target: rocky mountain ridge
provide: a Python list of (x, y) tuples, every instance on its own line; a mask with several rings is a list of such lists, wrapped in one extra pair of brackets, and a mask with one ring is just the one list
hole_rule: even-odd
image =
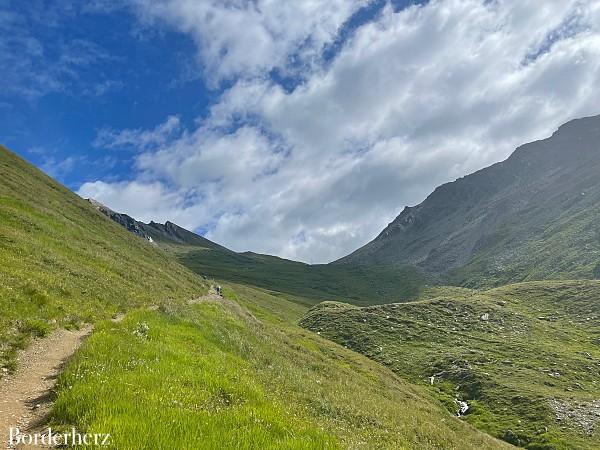
[(521, 146), (506, 160), (437, 188), (424, 202), (414, 207), (408, 207), (371, 242), (334, 264), (362, 265), (383, 264), (412, 264), (440, 277), (443, 281), (472, 285), (496, 285), (511, 282), (552, 278), (592, 278), (600, 276), (600, 188), (597, 182), (600, 177), (600, 116), (573, 120), (562, 126), (549, 138)]
[(167, 221), (163, 224), (152, 221), (148, 223), (141, 222), (124, 213), (118, 213), (94, 199), (87, 199), (97, 210), (112, 220), (121, 225), (134, 234), (145, 239), (151, 243), (163, 242), (172, 244), (189, 245), (199, 246), (205, 248), (217, 248), (229, 252), (230, 250), (183, 228), (174, 223)]

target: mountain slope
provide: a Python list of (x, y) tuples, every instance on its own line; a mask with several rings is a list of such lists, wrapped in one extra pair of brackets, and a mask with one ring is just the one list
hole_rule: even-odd
[(153, 221), (147, 224), (137, 220), (126, 214), (116, 212), (97, 201), (93, 199), (87, 199), (95, 208), (110, 219), (126, 228), (129, 231), (151, 242), (186, 245), (210, 249), (215, 249), (225, 252), (234, 253), (229, 250), (203, 237), (189, 231), (173, 223), (168, 221), (164, 224), (157, 223)]
[(325, 300), (342, 300), (362, 305), (411, 300), (418, 297), (427, 279), (420, 270), (410, 266), (396, 265), (382, 265), (367, 267), (324, 265), (311, 265), (267, 255), (258, 254), (251, 252), (237, 253), (170, 222), (163, 224), (152, 222), (148, 224), (138, 221), (125, 214), (116, 212), (92, 199), (87, 199), (91, 204), (108, 217), (134, 234), (158, 246), (177, 257), (181, 263), (196, 273), (222, 280), (250, 285), (296, 296), (299, 302), (311, 304)]
[(230, 282), (241, 283), (295, 296), (302, 302), (312, 304), (326, 300), (341, 300), (359, 305), (365, 305), (413, 300), (418, 297), (427, 279), (420, 271), (410, 266), (396, 265), (357, 266), (311, 265), (266, 255), (250, 253), (226, 253), (212, 249), (200, 249), (189, 246), (179, 246), (173, 250), (178, 256), (180, 262), (195, 272)]
[(420, 205), (405, 209), (375, 240), (341, 260), (337, 264), (369, 265), (374, 264), (412, 264), (453, 283), (474, 286), (488, 286), (528, 280), (577, 278), (588, 279), (600, 276), (600, 185), (596, 182), (600, 177), (600, 116), (572, 121), (561, 127), (552, 137), (520, 147), (507, 160), (438, 188)]
[(296, 316), (298, 304), (243, 285), (224, 288), (225, 299), (205, 299), (190, 305), (131, 312), (119, 323), (103, 322), (60, 377), (57, 402), (53, 414), (53, 422), (57, 428), (86, 430), (112, 434), (114, 448), (305, 449), (380, 449), (451, 450), (508, 449), (512, 447), (480, 432), (450, 414), (423, 389), (405, 382), (381, 365), (290, 323), (290, 318)]
[(136, 306), (189, 299), (207, 290), (207, 285), (202, 278), (181, 266), (175, 259), (146, 241), (137, 238), (102, 215), (91, 205), (5, 148), (0, 148), (0, 367), (13, 366), (16, 349), (25, 345), (29, 336), (44, 335), (54, 327), (75, 326), (83, 322), (90, 322)]
[(555, 282), (543, 281), (507, 286), (488, 291), (457, 293), (423, 301), (394, 305), (383, 305), (363, 308), (337, 303), (325, 303), (315, 306), (300, 321), (301, 325), (348, 348), (355, 350), (388, 367), (405, 379), (424, 385), (452, 410), (459, 409), (453, 400), (467, 401), (470, 409), (465, 419), (482, 430), (517, 445), (533, 449), (600, 449), (600, 281), (575, 281)]
[[(52, 430), (70, 433), (73, 426), (81, 433), (110, 433), (113, 448), (273, 448), (303, 449), (312, 448), (501, 449), (509, 447), (450, 416), (429, 393), (404, 381), (376, 363), (291, 324), (306, 307), (246, 286), (225, 289), (225, 298), (205, 296), (206, 283), (144, 237), (137, 237), (99, 212), (88, 203), (8, 151), (0, 147), (0, 367), (11, 367), (15, 348), (25, 345), (29, 335), (41, 336), (54, 327), (76, 327), (87, 321), (96, 324), (93, 332), (59, 377), (55, 404), (50, 417)], [(158, 230), (181, 239), (192, 238), (176, 228), (167, 226)], [(118, 311), (128, 312), (120, 321), (106, 320)], [(28, 366), (38, 375), (40, 370), (30, 359)], [(0, 423), (4, 430), (17, 423)], [(19, 399), (34, 404), (40, 399)], [(397, 408), (408, 403), (412, 408)]]

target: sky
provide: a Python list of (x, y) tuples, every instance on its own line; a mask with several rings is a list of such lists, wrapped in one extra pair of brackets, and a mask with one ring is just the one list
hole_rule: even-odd
[(330, 262), (369, 242), (407, 206), (418, 204), (437, 186), (504, 159), (520, 144), (550, 136), (563, 122), (600, 113), (600, 0), (321, 0), (56, 0), (0, 1), (0, 142), (86, 198), (90, 197), (142, 221), (171, 221), (237, 251), (254, 251), (312, 263)]

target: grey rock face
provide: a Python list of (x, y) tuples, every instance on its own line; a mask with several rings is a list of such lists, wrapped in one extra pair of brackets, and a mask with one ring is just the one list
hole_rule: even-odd
[(126, 214), (116, 212), (97, 201), (93, 199), (87, 199), (96, 209), (131, 232), (145, 239), (151, 243), (157, 243), (162, 242), (180, 244), (194, 245), (205, 248), (217, 248), (224, 251), (230, 252), (229, 250), (205, 238), (187, 230), (173, 223), (168, 221), (164, 224), (157, 223), (152, 221), (148, 224), (138, 221)]

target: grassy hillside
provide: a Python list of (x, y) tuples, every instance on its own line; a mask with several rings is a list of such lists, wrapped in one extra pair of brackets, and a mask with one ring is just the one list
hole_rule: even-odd
[[(424, 275), (406, 266), (313, 266), (255, 254), (238, 254), (193, 236), (173, 224), (148, 224), (143, 233), (154, 235), (159, 247), (132, 233), (7, 150), (0, 148), (0, 366), (12, 368), (16, 349), (23, 347), (31, 336), (42, 336), (56, 327), (76, 327), (85, 322), (97, 323), (94, 332), (60, 377), (52, 420), (54, 427), (112, 434), (116, 448), (309, 448), (490, 449), (511, 447), (473, 428), (472, 424), (495, 436), (532, 449), (594, 448), (600, 445), (598, 431), (600, 376), (599, 282), (539, 283), (519, 285), (483, 292), (453, 287), (427, 287)], [(206, 292), (208, 283), (200, 274), (231, 282), (225, 300), (189, 302)], [(361, 307), (327, 301), (308, 311), (308, 307), (324, 299), (342, 299), (361, 305), (418, 298), (425, 299), (412, 303)], [(454, 417), (455, 399), (468, 401), (471, 409), (465, 420)], [(122, 311), (130, 311), (123, 322), (106, 320)], [(317, 335), (294, 324), (299, 321)], [(433, 387), (426, 379), (434, 375)]]
[(219, 249), (185, 245), (169, 245), (168, 249), (175, 254), (181, 263), (195, 272), (235, 283), (241, 283), (295, 296), (310, 305), (325, 300), (344, 300), (360, 305), (411, 300), (417, 298), (422, 290), (427, 279), (419, 270), (408, 266), (382, 266), (360, 267), (325, 265), (311, 265), (270, 256), (251, 253), (236, 253)]
[[(56, 327), (75, 327), (84, 322), (96, 323), (94, 331), (60, 377), (51, 418), (52, 427), (111, 434), (114, 448), (387, 448), (452, 449), (507, 448), (502, 444), (453, 417), (423, 389), (410, 385), (371, 360), (321, 338), (293, 324), (307, 309), (301, 304), (311, 302), (283, 292), (276, 296), (242, 284), (226, 290), (227, 300), (190, 302), (207, 291), (207, 282), (181, 265), (172, 255), (113, 222), (86, 202), (2, 147), (0, 157), (0, 365), (11, 368), (16, 349), (25, 345), (31, 336), (42, 336)], [(129, 311), (122, 322), (107, 320), (120, 311)], [(157, 229), (168, 234), (181, 231), (169, 226)]]
[(53, 414), (53, 426), (113, 434), (114, 445), (119, 448), (310, 449), (320, 448), (441, 449), (499, 449), (508, 447), (453, 417), (423, 389), (408, 384), (380, 365), (292, 324), (305, 309), (294, 301), (245, 286), (234, 286), (225, 290), (226, 300), (210, 301), (183, 307), (168, 307), (158, 311), (140, 311), (129, 314), (122, 323), (104, 322), (96, 331), (60, 378), (58, 398)]
[(449, 295), (412, 303), (361, 308), (345, 304), (326, 303), (313, 307), (300, 322), (303, 326), (386, 365), (403, 378), (426, 386), (452, 410), (457, 410), (455, 399), (468, 402), (470, 410), (466, 420), (484, 431), (518, 445), (533, 449), (600, 449), (600, 281), (524, 283), (483, 292), (453, 290)]
[(427, 283), (434, 280), (415, 267), (403, 265), (389, 265), (369, 266), (311, 265), (276, 257), (249, 252), (239, 253), (230, 250), (170, 222), (163, 224), (152, 222), (148, 224), (136, 220), (128, 215), (116, 212), (94, 200), (89, 198), (90, 203), (102, 213), (134, 234), (157, 244), (164, 250), (174, 255), (181, 263), (197, 273), (235, 283), (242, 283), (284, 294), (294, 295), (299, 302), (313, 304), (325, 300), (336, 300), (343, 299), (359, 305), (414, 300), (421, 294)]
[[(540, 216), (540, 208), (552, 211), (546, 203), (540, 201), (540, 207), (524, 212), (518, 219), (505, 223), (485, 248), (464, 266), (448, 272), (448, 281), (459, 285), (476, 287), (481, 286), (497, 286), (510, 283), (550, 279), (600, 279), (600, 222), (598, 214), (600, 202), (600, 191), (595, 180), (600, 172), (599, 168), (596, 174), (590, 174), (587, 179), (579, 180), (581, 192), (587, 193), (587, 197), (579, 193), (577, 197), (558, 199), (552, 199), (553, 207), (562, 208), (561, 212), (533, 231), (537, 235), (533, 239), (521, 240), (518, 248), (514, 248), (516, 236), (530, 236), (532, 232), (528, 227), (536, 215)], [(509, 256), (506, 252), (506, 248), (513, 248)], [(594, 185), (594, 189), (589, 189), (589, 185)]]
[(35, 168), (4, 148), (0, 148), (0, 367), (12, 367), (16, 348), (25, 346), (30, 336), (43, 335), (55, 327), (72, 326), (109, 317), (117, 312), (141, 305), (188, 299), (206, 291), (207, 287), (202, 278), (184, 268), (173, 258), (109, 220), (88, 203)]

